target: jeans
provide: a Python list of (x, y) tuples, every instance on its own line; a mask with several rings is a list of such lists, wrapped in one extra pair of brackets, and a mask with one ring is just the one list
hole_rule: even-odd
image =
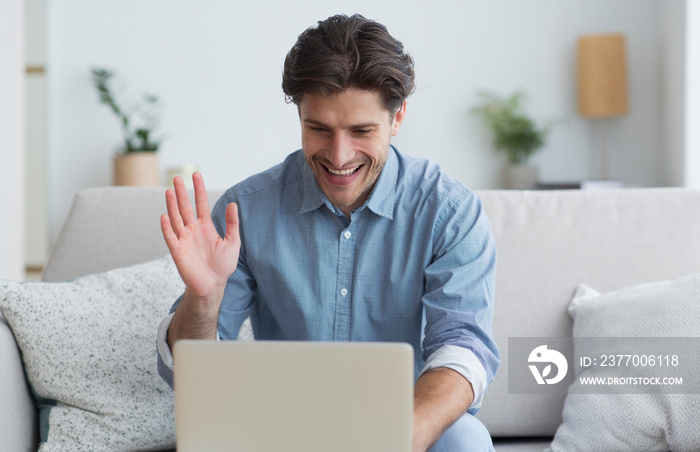
[(427, 452), (493, 452), (494, 450), (491, 438), (489, 433), (483, 424), (473, 416), (469, 414), (465, 414), (452, 425), (442, 436)]

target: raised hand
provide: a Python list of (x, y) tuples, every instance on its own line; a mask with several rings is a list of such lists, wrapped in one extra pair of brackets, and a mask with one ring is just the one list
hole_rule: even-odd
[(236, 270), (240, 247), (239, 224), (237, 206), (233, 202), (228, 205), (225, 213), (226, 233), (223, 238), (219, 235), (212, 222), (206, 190), (201, 173), (195, 172), (192, 177), (194, 186), (196, 216), (190, 204), (189, 198), (182, 178), (176, 177), (173, 182), (175, 187), (166, 191), (167, 214), (161, 215), (161, 227), (163, 236), (181, 277), (187, 287), (186, 295), (195, 300), (203, 302), (201, 308), (218, 311), (228, 277)]

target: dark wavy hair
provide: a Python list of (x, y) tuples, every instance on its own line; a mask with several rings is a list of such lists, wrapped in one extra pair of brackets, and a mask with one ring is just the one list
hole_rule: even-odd
[(300, 35), (296, 43), (288, 53), (285, 60), (282, 85), (287, 101), (299, 105), (305, 93), (315, 93), (323, 95), (336, 94), (350, 87), (377, 92), (381, 95), (384, 107), (393, 114), (414, 90), (415, 82), (414, 63), (412, 57), (405, 52), (402, 43), (391, 36), (384, 25), (357, 14), (352, 16), (337, 15), (318, 22), (318, 26), (309, 28)]

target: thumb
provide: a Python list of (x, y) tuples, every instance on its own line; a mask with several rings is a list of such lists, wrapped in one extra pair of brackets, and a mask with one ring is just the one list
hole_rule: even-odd
[(228, 241), (236, 243), (240, 243), (239, 223), (238, 210), (236, 203), (230, 202), (227, 207), (225, 212), (226, 226), (226, 233), (224, 238)]

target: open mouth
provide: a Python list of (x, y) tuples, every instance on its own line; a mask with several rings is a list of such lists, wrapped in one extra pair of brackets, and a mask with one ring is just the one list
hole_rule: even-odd
[(342, 170), (334, 170), (324, 165), (322, 165), (326, 172), (334, 176), (345, 177), (350, 176), (358, 172), (363, 165), (359, 165), (355, 167)]

